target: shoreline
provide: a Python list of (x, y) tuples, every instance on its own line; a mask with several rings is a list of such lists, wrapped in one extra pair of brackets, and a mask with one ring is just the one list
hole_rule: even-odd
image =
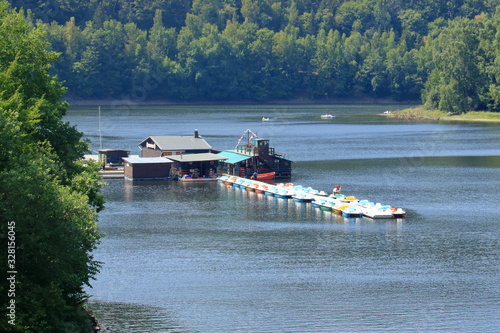
[[(426, 110), (421, 107), (417, 107), (408, 109), (386, 113), (382, 113), (378, 115), (404, 120), (424, 121), (428, 120), (435, 121), (439, 121), (482, 122), (500, 122), (500, 113), (483, 111), (470, 111), (460, 115), (451, 116), (446, 113), (442, 111), (432, 110)], [(490, 118), (487, 116), (493, 116), (493, 115), (499, 118)], [(483, 115), (488, 118), (481, 118), (480, 115)], [(476, 116), (477, 113), (479, 117)], [(472, 117), (468, 116), (472, 115)]]
[(449, 116), (445, 117), (415, 117), (397, 116), (393, 114), (387, 114), (381, 113), (380, 116), (384, 116), (402, 120), (419, 121), (429, 120), (434, 121), (459, 121), (464, 122), (468, 121), (473, 122), (500, 122), (500, 119), (473, 118), (453, 117)]
[(405, 105), (412, 104), (417, 105), (421, 102), (417, 100), (408, 100), (398, 101), (390, 99), (381, 99), (366, 97), (352, 98), (339, 98), (317, 99), (302, 98), (282, 99), (263, 101), (250, 100), (220, 101), (201, 100), (195, 101), (180, 101), (165, 99), (143, 100), (137, 100), (126, 98), (84, 99), (67, 97), (63, 99), (73, 107), (86, 106), (137, 106), (170, 105), (313, 105), (364, 104), (392, 105), (397, 104)]
[(469, 118), (464, 118), (456, 117), (458, 118), (452, 117), (444, 117), (439, 120), (454, 121), (463, 121), (482, 122), (500, 122), (500, 119), (493, 119)]

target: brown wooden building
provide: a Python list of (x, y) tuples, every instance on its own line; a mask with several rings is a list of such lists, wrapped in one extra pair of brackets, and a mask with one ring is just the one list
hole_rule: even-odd
[(142, 157), (150, 157), (173, 156), (185, 154), (209, 153), (212, 151), (212, 147), (199, 135), (196, 129), (193, 136), (151, 136), (141, 142), (139, 145)]
[(255, 173), (260, 174), (275, 173), (275, 179), (291, 178), (292, 170), (292, 161), (286, 158), (284, 154), (276, 153), (274, 149), (269, 146), (269, 139), (254, 138), (245, 143), (237, 145), (236, 150), (222, 151), (218, 155), (222, 157), (227, 157), (227, 160), (221, 162), (221, 169), (223, 173), (235, 175), (243, 177), (250, 177)]
[(164, 180), (171, 179), (171, 169), (173, 161), (163, 157), (156, 157), (142, 158), (137, 157), (133, 158), (124, 158), (124, 175), (126, 179), (133, 180)]

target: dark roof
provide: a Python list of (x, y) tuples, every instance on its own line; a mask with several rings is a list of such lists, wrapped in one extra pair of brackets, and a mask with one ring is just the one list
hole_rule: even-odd
[(214, 161), (225, 160), (228, 158), (216, 154), (210, 153), (201, 153), (199, 154), (184, 154), (180, 155), (170, 156), (168, 158), (174, 161), (183, 162), (193, 162)]
[(193, 136), (151, 136), (139, 143), (139, 146), (144, 146), (146, 141), (150, 139), (157, 145), (160, 150), (189, 150), (210, 149), (212, 148), (203, 138), (199, 137), (197, 138)]

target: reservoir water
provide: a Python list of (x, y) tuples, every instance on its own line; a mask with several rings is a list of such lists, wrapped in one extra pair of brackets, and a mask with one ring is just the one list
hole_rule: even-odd
[[(99, 225), (105, 235), (94, 257), (104, 264), (88, 292), (91, 296), (89, 304), (103, 324), (121, 332), (204, 332), (209, 333), (260, 332), (498, 332), (500, 328), (500, 123), (426, 121), (422, 122), (396, 120), (377, 115), (385, 110), (405, 108), (400, 105), (277, 105), (253, 106), (158, 106), (101, 108), (101, 128), (103, 148), (131, 149), (131, 154), (139, 154), (138, 143), (150, 135), (191, 135), (195, 129), (216, 149), (233, 149), (244, 130), (251, 129), (294, 162), (292, 182), (327, 191), (340, 183), (345, 194), (407, 209), (406, 219), (374, 220), (364, 218), (348, 219), (315, 209), (309, 205), (247, 192), (219, 184), (185, 184), (177, 182), (132, 182), (124, 180), (108, 180), (103, 192), (107, 197), (106, 209), (100, 213)], [(99, 129), (97, 107), (70, 108), (66, 118), (91, 140), (92, 149), (99, 149)], [(332, 119), (319, 119), (325, 112), (337, 115)], [(271, 116), (271, 122), (261, 122), (263, 116)]]

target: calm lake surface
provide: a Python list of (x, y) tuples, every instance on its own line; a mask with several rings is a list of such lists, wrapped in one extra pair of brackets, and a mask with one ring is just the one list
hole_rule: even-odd
[[(392, 220), (348, 219), (315, 209), (309, 205), (247, 192), (219, 184), (185, 184), (177, 182), (134, 182), (110, 179), (103, 191), (107, 198), (106, 208), (100, 215), (100, 227), (106, 234), (94, 256), (105, 264), (90, 290), (90, 306), (104, 325), (123, 332), (274, 332), (498, 332), (500, 328), (500, 124), (461, 122), (406, 122), (378, 116), (383, 111), (404, 108), (400, 105), (371, 105), (253, 106), (187, 106), (101, 107), (102, 148), (130, 149), (132, 154), (139, 154), (138, 143), (150, 135), (191, 135), (195, 129), (216, 149), (233, 149), (244, 130), (249, 129), (270, 140), (271, 145), (294, 161), (292, 182), (328, 191), (340, 183), (345, 194), (406, 209), (408, 213), (405, 219)], [(94, 151), (99, 148), (98, 107), (71, 108), (66, 118), (91, 139)], [(320, 114), (335, 113), (335, 119), (321, 120)], [(263, 116), (272, 117), (270, 122), (260, 122)]]

